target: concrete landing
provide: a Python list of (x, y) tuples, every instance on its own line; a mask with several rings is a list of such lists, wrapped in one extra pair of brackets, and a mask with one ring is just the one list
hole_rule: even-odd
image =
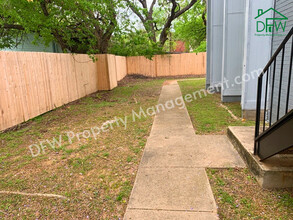
[(200, 166), (208, 168), (236, 168), (234, 167), (243, 168), (247, 166), (245, 164), (226, 135), (195, 135), (196, 143), (196, 147), (197, 151), (196, 158), (195, 162), (196, 166)]
[(151, 136), (148, 140), (140, 166), (145, 168), (149, 167), (162, 168), (174, 168), (178, 167), (199, 168), (232, 168), (236, 167), (240, 168), (247, 167), (229, 140), (227, 136), (223, 135), (195, 135), (193, 128), (191, 131), (184, 133), (187, 134), (190, 132), (190, 135), (186, 136), (183, 135), (177, 136), (182, 132), (178, 131), (173, 135), (157, 135)]
[(293, 154), (279, 154), (272, 157), (260, 163), (258, 156), (253, 155), (254, 141), (254, 127), (249, 127), (237, 126), (235, 127), (228, 127), (228, 136), (241, 156), (255, 176), (258, 182), (262, 187), (267, 188), (282, 188), (293, 187)]
[[(233, 147), (225, 136), (196, 136), (186, 108), (181, 108), (177, 106), (173, 109), (160, 112), (155, 117), (152, 129), (145, 148), (128, 205), (124, 218), (125, 220), (132, 219), (181, 219), (218, 219), (217, 214), (217, 208), (207, 176), (205, 171), (205, 167), (243, 167), (245, 165)], [(164, 104), (168, 101), (173, 100), (182, 95), (179, 86), (175, 80), (164, 85), (160, 96), (159, 103)]]

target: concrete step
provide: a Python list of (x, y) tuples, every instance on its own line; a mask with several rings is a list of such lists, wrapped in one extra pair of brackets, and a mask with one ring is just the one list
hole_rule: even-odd
[(254, 142), (254, 127), (234, 126), (236, 127), (229, 127), (227, 135), (240, 155), (243, 159), (256, 178), (259, 184), (264, 188), (287, 188), (293, 187), (293, 154), (279, 154), (272, 157), (262, 162), (261, 163), (259, 157), (253, 154)]

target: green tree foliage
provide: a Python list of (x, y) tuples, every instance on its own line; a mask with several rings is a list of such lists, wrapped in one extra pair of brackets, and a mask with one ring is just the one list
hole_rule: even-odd
[(162, 48), (159, 43), (154, 42), (149, 39), (149, 33), (145, 31), (140, 23), (133, 19), (132, 12), (126, 9), (119, 18), (119, 29), (116, 30), (113, 35), (110, 46), (108, 51), (113, 54), (124, 56), (145, 56), (150, 59), (156, 54), (162, 54), (163, 52)]
[(156, 54), (161, 54), (163, 53), (162, 48), (159, 44), (154, 42), (150, 40), (149, 39), (148, 33), (143, 30), (134, 30), (127, 33), (121, 34), (114, 34), (112, 41), (112, 43), (109, 50), (110, 53), (123, 56), (144, 56), (150, 59)]
[(13, 47), (22, 40), (25, 35), (29, 33), (34, 33), (36, 38), (40, 38), (43, 42), (47, 44), (52, 41), (57, 41), (63, 50), (75, 53), (106, 53), (112, 36), (117, 26), (117, 15), (119, 12), (118, 8), (122, 8), (125, 6), (118, 0), (80, 0), (76, 1), (68, 0), (1, 0), (0, 5), (0, 14), (1, 18), (0, 25), (0, 48)]
[[(0, 0), (0, 48), (13, 48), (23, 41), (28, 34), (34, 34), (37, 42), (48, 44), (53, 41), (57, 42), (65, 52), (94, 54), (97, 53), (110, 53), (127, 56), (132, 55), (144, 55), (150, 58), (155, 54), (162, 54), (163, 50), (172, 47), (172, 43), (170, 40), (171, 32), (175, 31), (173, 26), (176, 20), (175, 33), (176, 38), (186, 41), (194, 48), (205, 38), (205, 32), (200, 15), (203, 11), (203, 6), (200, 0), (107, 0), (80, 0), (76, 1), (70, 0)], [(140, 25), (136, 23), (129, 17), (129, 12), (137, 16), (141, 21)], [(192, 14), (196, 11), (196, 15)], [(193, 29), (192, 33), (189, 29)], [(201, 29), (204, 33), (200, 33)]]
[(202, 41), (200, 44), (193, 52), (197, 53), (202, 52), (206, 52), (207, 42), (206, 41)]
[(173, 21), (175, 20), (187, 12), (198, 0), (185, 1), (181, 0), (175, 1), (177, 0), (152, 0), (150, 5), (148, 5), (149, 0), (125, 0), (127, 4), (134, 14), (139, 18), (143, 25), (145, 30), (148, 34), (150, 40), (154, 42), (159, 42), (161, 46), (165, 46), (164, 45), (168, 39), (168, 35), (170, 31)]
[(178, 19), (177, 20), (174, 26), (175, 31), (174, 36), (175, 39), (184, 41), (189, 48), (194, 50), (196, 52), (201, 52), (206, 51), (206, 5), (205, 1), (198, 1), (190, 10), (185, 13)]

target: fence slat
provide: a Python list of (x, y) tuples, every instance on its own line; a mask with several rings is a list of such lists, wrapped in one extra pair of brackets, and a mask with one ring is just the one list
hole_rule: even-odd
[(100, 90), (111, 90), (117, 86), (117, 82), (124, 78), (128, 74), (141, 74), (150, 77), (184, 75), (205, 75), (206, 53), (192, 54), (155, 55), (151, 61), (142, 56), (132, 57), (124, 57), (105, 54), (95, 55), (98, 59), (95, 63), (85, 54), (71, 55), (73, 54), (60, 54), (37, 52), (14, 52), (0, 51), (0, 130), (6, 129), (70, 102)]
[(203, 53), (197, 53), (199, 54), (191, 53), (175, 54), (159, 55), (155, 55), (152, 60), (150, 60), (142, 56), (135, 56), (127, 57), (127, 74), (139, 74), (150, 77), (163, 76), (173, 76), (196, 75), (206, 75), (206, 52)]
[[(14, 52), (0, 51), (0, 130), (6, 129), (37, 116), (62, 105), (78, 99), (84, 96), (99, 90), (98, 81), (99, 77), (97, 64), (93, 62), (86, 54), (77, 56), (75, 60), (71, 54), (61, 54), (34, 52)], [(107, 80), (107, 76), (104, 76), (104, 81)], [(110, 89), (105, 86), (105, 89)]]

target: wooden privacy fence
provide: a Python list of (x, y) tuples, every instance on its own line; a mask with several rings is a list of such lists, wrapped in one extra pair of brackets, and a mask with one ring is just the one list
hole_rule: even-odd
[(53, 109), (100, 90), (110, 90), (117, 86), (117, 78), (120, 79), (126, 76), (126, 63), (123, 67), (123, 62), (126, 62), (125, 57), (120, 57), (112, 55), (97, 55), (98, 60), (94, 63), (87, 55), (79, 55), (32, 52), (8, 52), (0, 51), (0, 131), (28, 120)]
[(93, 62), (88, 56), (83, 54), (77, 55), (54, 53), (30, 52), (12, 52), (0, 51), (0, 131), (8, 128), (23, 122), (68, 103), (95, 92), (99, 90), (111, 90), (117, 86), (117, 82), (124, 78), (128, 74), (141, 74), (152, 77), (161, 76), (188, 75), (198, 75), (205, 74), (205, 53), (196, 55), (197, 54), (159, 55), (154, 57), (152, 61), (142, 57), (124, 57), (106, 54), (101, 55), (97, 55), (97, 61)]
[(150, 60), (142, 56), (127, 57), (127, 74), (140, 74), (151, 77), (169, 76), (196, 75), (206, 75), (206, 52), (202, 53), (197, 53), (199, 54), (191, 53), (176, 54), (164, 55), (158, 55), (154, 56), (152, 60)]

